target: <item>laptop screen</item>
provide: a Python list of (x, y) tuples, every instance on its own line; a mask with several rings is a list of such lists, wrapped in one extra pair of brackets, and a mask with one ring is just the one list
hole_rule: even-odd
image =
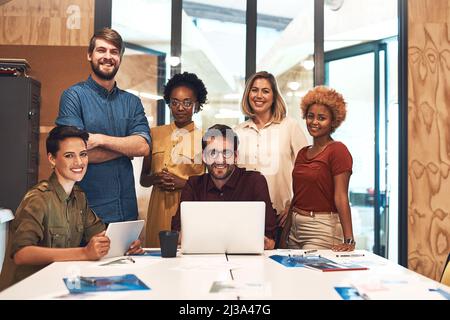
[(219, 201), (185, 201), (180, 204), (181, 224), (181, 252), (185, 254), (194, 253), (202, 254), (211, 253), (246, 254), (260, 254), (264, 252), (265, 208), (265, 204), (263, 201), (243, 202)]

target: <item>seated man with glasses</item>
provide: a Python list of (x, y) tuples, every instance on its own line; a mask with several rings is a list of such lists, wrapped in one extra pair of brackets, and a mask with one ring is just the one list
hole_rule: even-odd
[[(236, 133), (229, 127), (225, 125), (217, 124), (208, 129), (202, 140), (203, 157), (202, 158), (209, 172), (199, 176), (194, 176), (190, 177), (182, 191), (180, 202), (185, 201), (264, 201), (266, 205), (264, 249), (268, 250), (273, 249), (275, 245), (276, 216), (270, 198), (267, 183), (265, 177), (256, 171), (246, 171), (246, 169), (237, 167), (236, 164), (238, 153), (237, 151), (239, 142)], [(176, 214), (172, 219), (172, 230), (180, 231), (181, 227), (180, 216), (180, 209), (179, 207)]]

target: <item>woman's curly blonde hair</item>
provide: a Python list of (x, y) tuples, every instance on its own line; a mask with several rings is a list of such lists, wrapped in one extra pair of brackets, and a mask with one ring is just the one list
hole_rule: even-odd
[(311, 106), (315, 104), (323, 105), (327, 107), (330, 111), (332, 115), (332, 124), (331, 133), (333, 133), (341, 124), (345, 119), (346, 115), (346, 103), (342, 95), (333, 89), (325, 86), (316, 86), (307, 93), (303, 98), (300, 105), (302, 112), (303, 119), (305, 119), (308, 111)]

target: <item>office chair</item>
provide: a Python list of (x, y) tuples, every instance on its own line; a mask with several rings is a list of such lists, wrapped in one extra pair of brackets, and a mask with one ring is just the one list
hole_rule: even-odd
[(290, 213), (288, 213), (288, 218), (287, 218), (284, 226), (277, 226), (276, 230), (275, 245), (275, 249), (286, 249), (288, 248), (287, 243), (292, 223), (292, 219), (290, 219)]
[(450, 252), (447, 258), (441, 278), (440, 282), (448, 286), (450, 286)]

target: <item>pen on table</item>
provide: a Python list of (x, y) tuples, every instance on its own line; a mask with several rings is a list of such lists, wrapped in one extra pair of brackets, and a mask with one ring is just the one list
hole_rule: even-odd
[(293, 260), (301, 258), (310, 259), (321, 258), (321, 257), (320, 253), (319, 255), (311, 255), (303, 254), (295, 255), (289, 254), (288, 256), (288, 260), (289, 259)]
[(304, 251), (304, 254), (308, 254), (312, 253), (317, 252), (317, 249), (310, 249), (312, 250), (308, 250)]
[(336, 257), (362, 257), (366, 255), (363, 254), (336, 254)]
[(79, 279), (84, 282), (87, 283), (94, 285), (95, 285), (97, 280), (92, 278), (80, 276)]

